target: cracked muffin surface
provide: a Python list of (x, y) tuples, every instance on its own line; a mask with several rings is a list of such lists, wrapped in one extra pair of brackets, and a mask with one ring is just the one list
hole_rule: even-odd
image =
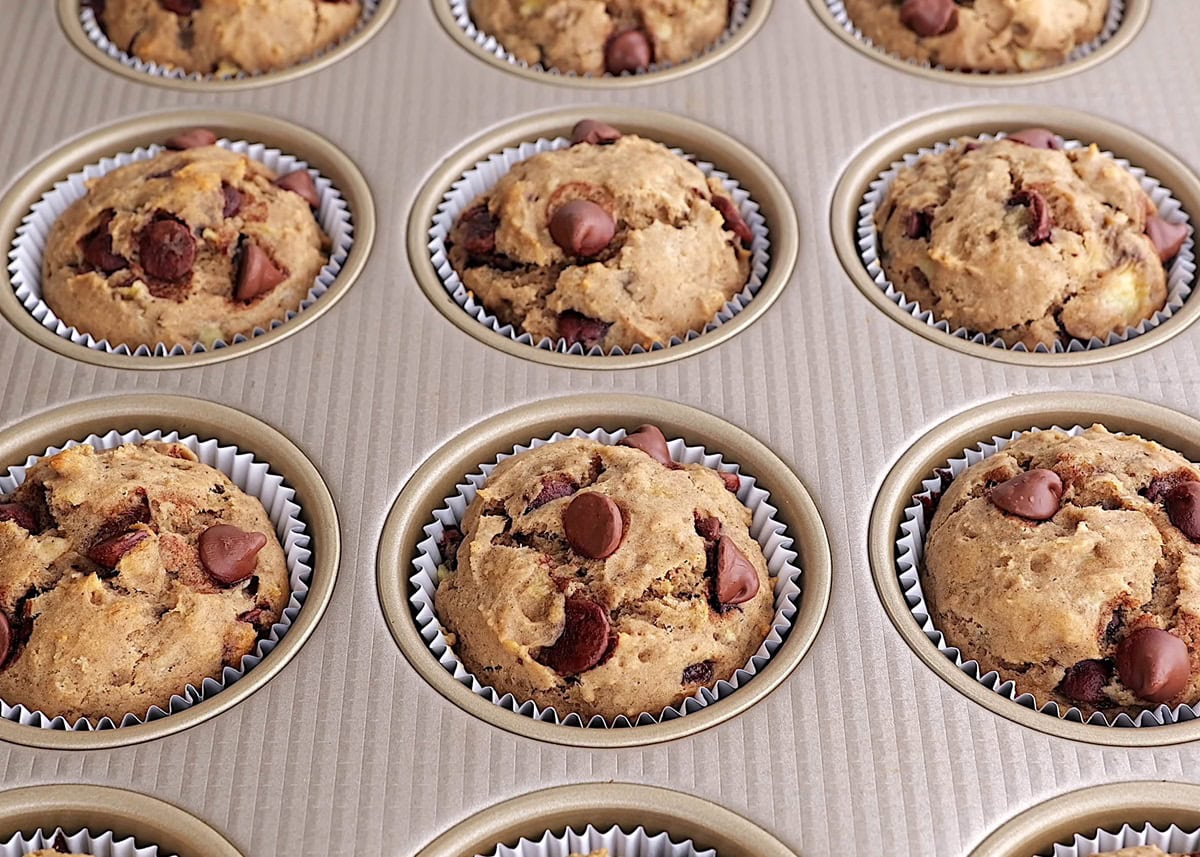
[(926, 155), (899, 172), (875, 214), (882, 268), (892, 284), (939, 320), (1031, 349), (1077, 338), (1085, 342), (1134, 327), (1162, 308), (1168, 295), (1165, 262), (1179, 249), (1158, 246), (1149, 233), (1160, 225), (1186, 233), (1186, 227), (1162, 222), (1152, 201), (1129, 171), (1093, 146), (1063, 150), (1060, 141), (1044, 129), (1030, 129), (993, 142), (980, 143), (964, 138), (942, 153)]
[(951, 0), (845, 0), (847, 16), (867, 39), (887, 52), (911, 61), (962, 71), (997, 72), (1031, 71), (1063, 64), (1074, 49), (1095, 40), (1102, 33), (1110, 0), (977, 0), (956, 3)]
[(1200, 473), (1184, 456), (1141, 437), (1114, 435), (1098, 424), (1074, 438), (1056, 430), (1026, 433), (956, 477), (942, 496), (928, 531), (921, 580), (934, 625), (966, 660), (978, 660), (982, 674), (994, 669), (1020, 693), (1033, 693), (1039, 705), (1055, 700), (1063, 710), (1076, 706), (1087, 716), (1101, 709), (1110, 717), (1123, 712), (1133, 716), (1162, 702), (1174, 707), (1200, 698)]
[(605, 143), (582, 141), (568, 148), (540, 153), (517, 164), (489, 191), (474, 201), (455, 223), (448, 240), (450, 261), (465, 285), (490, 312), (538, 341), (545, 338), (611, 349), (647, 348), (704, 328), (730, 299), (746, 287), (750, 270), (748, 246), (753, 235), (716, 179), (708, 180), (695, 165), (658, 143), (629, 134)]
[(361, 0), (93, 0), (99, 23), (110, 41), (122, 50), (142, 60), (190, 72), (230, 77), (240, 72), (259, 73), (283, 68), (301, 62), (343, 39), (357, 26), (363, 12)]
[(660, 443), (659, 452), (570, 438), (517, 454), (499, 464), (465, 513), (458, 547), (456, 533), (442, 549), (445, 564), (435, 599), (436, 612), (457, 655), (482, 684), (566, 714), (572, 711), (583, 718), (654, 715), (743, 668), (768, 635), (774, 613), (772, 585), (762, 550), (749, 531), (751, 514), (731, 490), (737, 482), (699, 465), (674, 465)]
[(20, 487), (0, 503), (0, 699), (54, 716), (122, 719), (127, 712), (142, 717), (150, 706), (166, 707), (171, 696), (220, 675), (225, 666), (236, 668), (281, 614), (291, 593), (284, 554), (263, 504), (243, 492), (221, 472), (198, 461), (187, 447), (174, 443), (143, 442), (100, 452), (85, 444), (37, 461)]
[(114, 346), (207, 346), (269, 327), (300, 306), (328, 258), (328, 242), (309, 205), (317, 199), (276, 184), (305, 171), (278, 177), (265, 165), (215, 144), (164, 153), (118, 168), (88, 183), (88, 191), (56, 220), (48, 238), (42, 266), (43, 299), (63, 322)]

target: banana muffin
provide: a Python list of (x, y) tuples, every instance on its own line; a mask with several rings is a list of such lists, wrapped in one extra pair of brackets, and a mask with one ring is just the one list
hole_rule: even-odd
[(97, 19), (109, 40), (122, 50), (142, 60), (187, 72), (230, 77), (240, 72), (259, 73), (294, 65), (340, 41), (357, 26), (363, 13), (361, 0), (91, 0)]
[(654, 64), (676, 64), (695, 57), (713, 44), (730, 25), (730, 0), (471, 0), (470, 12), (477, 29), (495, 38), (509, 54), (528, 64), (591, 76), (641, 71)]
[(120, 721), (127, 712), (143, 717), (151, 706), (167, 707), (170, 697), (238, 665), (280, 616), (291, 591), (283, 551), (263, 505), (179, 443), (144, 442), (101, 451), (82, 444), (36, 462), (19, 488), (0, 502), (0, 700), (72, 722), (82, 717)]
[(654, 715), (743, 668), (769, 633), (774, 612), (772, 586), (762, 550), (749, 531), (751, 512), (736, 498), (737, 478), (695, 464), (679, 465), (672, 461), (661, 430), (644, 425), (616, 446), (585, 439), (567, 439), (514, 455), (498, 465), (465, 513), (460, 531), (449, 531), (441, 549), (444, 563), (435, 600), (436, 613), (456, 654), (483, 685), (567, 715), (635, 718), (644, 711)]
[(982, 674), (995, 670), (1020, 693), (1032, 693), (1040, 705), (1054, 700), (1064, 710), (1075, 706), (1086, 716), (1102, 710), (1110, 717), (1166, 705), (1195, 704), (1200, 694), (1200, 471), (1180, 454), (1139, 437), (1113, 434), (1097, 424), (1074, 438), (1058, 430), (1028, 432), (956, 477), (940, 499), (928, 532), (921, 580), (933, 623), (966, 660), (978, 661)]
[(964, 137), (942, 153), (930, 153), (900, 170), (875, 214), (880, 263), (890, 283), (938, 320), (1030, 349), (1071, 340), (1106, 339), (1146, 320), (1163, 307), (1168, 293), (1165, 264), (1179, 252), (1188, 234), (1188, 226), (1164, 221), (1134, 175), (1093, 146), (1063, 150), (1061, 140), (1047, 129), (1028, 129), (983, 144)]
[(167, 141), (175, 149), (119, 168), (88, 182), (88, 191), (60, 216), (50, 232), (42, 264), (42, 297), (61, 321), (113, 346), (207, 346), (267, 328), (299, 308), (328, 259), (329, 242), (313, 214), (319, 199), (312, 176), (302, 169), (280, 177), (259, 162), (215, 144), (215, 135), (200, 128)]
[(1016, 72), (1031, 71), (1062, 64), (1075, 49), (1096, 39), (1102, 33), (1110, 0), (970, 0), (845, 0), (846, 14), (863, 35), (884, 51), (910, 61), (963, 71), (992, 72)]
[(1183, 854), (1168, 854), (1156, 846), (1150, 845), (1145, 846), (1135, 846), (1121, 849), (1114, 852), (1106, 852), (1098, 853), (1093, 857), (1195, 857), (1195, 855)]
[(475, 200), (459, 218), (448, 237), (449, 260), (467, 288), (489, 312), (538, 341), (547, 338), (604, 350), (646, 348), (704, 329), (728, 301), (745, 288), (749, 277), (752, 233), (720, 183), (660, 143), (627, 134), (591, 119), (575, 126), (570, 147), (541, 153), (515, 164), (492, 189)]
[[(44, 849), (33, 852), (31, 852), (25, 857), (62, 857), (63, 854), (69, 854), (73, 853), (64, 850), (48, 849)], [(74, 852), (74, 857), (93, 857), (93, 855)]]

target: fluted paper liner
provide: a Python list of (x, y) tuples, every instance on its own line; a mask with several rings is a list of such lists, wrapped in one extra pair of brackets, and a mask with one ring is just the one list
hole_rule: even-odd
[[(946, 334), (978, 344), (1016, 351), (1028, 351), (1023, 343), (1009, 347), (998, 337), (960, 327), (952, 329), (947, 321), (937, 319), (933, 312), (920, 306), (893, 285), (882, 268), (878, 244), (879, 235), (874, 222), (875, 212), (882, 203), (901, 169), (912, 166), (925, 156), (944, 152), (956, 146), (955, 142), (941, 142), (930, 148), (923, 148), (894, 163), (871, 184), (858, 210), (857, 241), (860, 256), (876, 286), (894, 303), (913, 317)], [(1167, 269), (1167, 297), (1163, 308), (1138, 324), (1123, 331), (1110, 333), (1104, 341), (1094, 336), (1086, 342), (1077, 338), (1056, 342), (1051, 350), (1039, 344), (1034, 351), (1038, 353), (1058, 353), (1091, 350), (1127, 341), (1156, 328), (1181, 308), (1192, 292), (1195, 278), (1195, 227)], [(1106, 150), (1103, 154), (1134, 175), (1157, 208), (1159, 216), (1171, 223), (1189, 223), (1189, 217), (1171, 191), (1140, 168)], [(975, 138), (976, 142), (987, 143), (1002, 138), (1005, 134), (984, 134)], [(1064, 141), (1063, 149), (1085, 148), (1086, 144), (1077, 140)]]
[(95, 857), (170, 857), (156, 846), (138, 847), (133, 837), (117, 839), (111, 831), (92, 833), (88, 828), (69, 835), (60, 828), (56, 830), (37, 830), (31, 837), (25, 837), (18, 833), (6, 842), (0, 844), (0, 857), (20, 857), (44, 849), (52, 850), (57, 838), (72, 854), (89, 854)]
[[(517, 342), (560, 353), (596, 356), (614, 356), (626, 353), (619, 347), (606, 353), (597, 345), (586, 351), (580, 342), (568, 347), (564, 339), (553, 340), (546, 337), (535, 343), (530, 334), (502, 322), (479, 302), (463, 283), (449, 261), (446, 244), (453, 226), (476, 198), (489, 190), (518, 163), (543, 152), (568, 148), (571, 144), (567, 138), (560, 137), (553, 139), (543, 138), (505, 149), (478, 163), (453, 184), (436, 210), (429, 233), (429, 249), (433, 265), (443, 286), (456, 303), (481, 324)], [(671, 148), (672, 152), (693, 161), (707, 178), (717, 178), (738, 207), (743, 218), (753, 233), (749, 278), (742, 291), (735, 295), (701, 331), (689, 330), (683, 338), (674, 337), (667, 343), (654, 343), (650, 350), (656, 350), (689, 341), (716, 329), (742, 311), (760, 290), (768, 269), (770, 243), (766, 222), (757, 204), (736, 180), (709, 163), (694, 159), (679, 149)], [(647, 350), (636, 344), (629, 353), (643, 353)]]
[(669, 707), (657, 713), (643, 712), (632, 720), (621, 714), (611, 724), (598, 715), (586, 722), (575, 712), (561, 717), (553, 707), (541, 708), (531, 700), (520, 700), (481, 683), (458, 658), (448, 644), (434, 609), (439, 568), (443, 561), (439, 545), (447, 527), (459, 527), (466, 510), (497, 465), (513, 455), (568, 438), (585, 438), (611, 445), (626, 437), (625, 429), (610, 433), (600, 428), (589, 432), (578, 428), (568, 434), (556, 433), (547, 439), (535, 439), (484, 465), (468, 477), (434, 514), (434, 521), (423, 528), (427, 537), (418, 543), (410, 598), (418, 630), (436, 659), (455, 679), (495, 705), (537, 720), (568, 726), (605, 728), (646, 725), (679, 719), (733, 693), (755, 675), (782, 645), (794, 620), (801, 591), (801, 571), (796, 562), (798, 556), (783, 524), (774, 517), (776, 508), (769, 503), (770, 494), (758, 485), (756, 477), (741, 473), (736, 465), (725, 463), (721, 455), (707, 452), (702, 446), (687, 446), (681, 438), (667, 442), (673, 459), (682, 464), (698, 463), (721, 471), (738, 473), (741, 482), (737, 497), (753, 513), (749, 532), (762, 548), (774, 587), (775, 612), (771, 630), (749, 662), (726, 681), (719, 681), (711, 688), (702, 688), (677, 706)]
[(713, 849), (698, 850), (691, 840), (680, 842), (673, 841), (666, 833), (648, 834), (642, 826), (628, 833), (615, 826), (602, 832), (589, 825), (580, 834), (570, 827), (560, 835), (547, 830), (537, 841), (523, 838), (514, 846), (501, 845), (485, 857), (569, 857), (573, 854), (586, 856), (597, 849), (607, 848), (610, 857), (719, 857)]
[(1168, 854), (1187, 854), (1200, 851), (1200, 830), (1188, 832), (1172, 825), (1162, 831), (1150, 825), (1135, 828), (1127, 824), (1119, 830), (1112, 832), (1101, 829), (1088, 836), (1076, 834), (1071, 845), (1055, 844), (1052, 857), (1085, 857), (1137, 846), (1156, 846)]
[[(59, 319), (42, 298), (42, 265), (45, 248), (54, 223), (73, 203), (87, 194), (86, 183), (132, 163), (150, 160), (165, 151), (165, 147), (156, 144), (104, 159), (66, 177), (41, 197), (23, 219), (9, 254), (9, 272), (16, 295), (27, 311), (48, 330), (78, 345), (106, 353), (150, 357), (174, 356), (215, 350), (242, 342), (268, 331), (256, 327), (249, 336), (238, 334), (229, 343), (219, 339), (211, 347), (198, 342), (188, 352), (181, 344), (159, 342), (153, 349), (96, 339)], [(217, 144), (263, 164), (280, 176), (302, 168), (312, 175), (321, 201), (315, 213), (318, 223), (331, 242), (330, 257), (299, 306), (271, 323), (271, 330), (284, 324), (311, 306), (332, 286), (347, 258), (353, 242), (353, 225), (348, 203), (332, 182), (300, 159), (259, 143), (221, 139)]]
[(378, 8), (381, 0), (363, 0), (362, 14), (358, 25), (341, 39), (332, 43), (320, 51), (289, 66), (267, 72), (254, 72), (238, 71), (230, 75), (189, 73), (180, 68), (144, 60), (121, 49), (109, 39), (100, 25), (92, 9), (81, 5), (79, 16), (80, 24), (88, 38), (98, 49), (110, 58), (133, 70), (160, 78), (184, 80), (205, 81), (240, 80), (251, 79), (271, 73), (275, 73), (310, 62), (336, 50), (357, 34), (371, 20)]
[(47, 449), (43, 456), (30, 456), (23, 465), (10, 467), (0, 478), (0, 494), (9, 494), (25, 481), (27, 470), (41, 459), (82, 444), (91, 445), (99, 452), (126, 444), (147, 441), (179, 442), (196, 454), (200, 461), (222, 472), (245, 493), (258, 499), (266, 511), (284, 551), (291, 593), (279, 619), (266, 636), (260, 639), (251, 653), (243, 656), (238, 668), (225, 667), (218, 679), (206, 678), (198, 688), (190, 684), (162, 704), (150, 707), (146, 712), (127, 712), (118, 724), (107, 716), (94, 723), (90, 718), (81, 718), (73, 723), (60, 716), (52, 718), (41, 712), (0, 700), (0, 717), (24, 725), (46, 729), (81, 731), (118, 728), (157, 720), (188, 709), (238, 681), (270, 653), (287, 632), (306, 600), (312, 573), (310, 539), (299, 505), (295, 501), (295, 491), (252, 454), (213, 439), (201, 440), (193, 434), (182, 438), (178, 432), (155, 431), (145, 434), (135, 430), (121, 434), (113, 430), (102, 436), (95, 435)]
[[(1006, 72), (978, 71), (966, 69), (949, 69), (944, 66), (910, 59), (890, 52), (879, 46), (866, 36), (861, 31), (854, 23), (846, 9), (844, 0), (825, 0), (828, 9), (839, 26), (857, 40), (872, 49), (893, 58), (917, 67), (955, 74), (997, 76), (1011, 75), (1014, 79), (1013, 83), (1020, 83), (1020, 75), (1026, 72)], [(1078, 46), (1069, 53), (1064, 65), (1079, 61), (1089, 56), (1105, 44), (1118, 31), (1124, 18), (1125, 4), (1124, 0), (1110, 0), (1109, 7), (1105, 22), (1100, 34), (1090, 42)]]
[[(1198, 717), (1193, 705), (1184, 704), (1172, 709), (1165, 704), (1143, 710), (1134, 718), (1123, 712), (1110, 719), (1102, 710), (1085, 719), (1079, 708), (1072, 707), (1064, 712), (1055, 701), (1040, 702), (1030, 693), (1022, 693), (1014, 681), (1003, 681), (997, 671), (984, 672), (977, 660), (964, 660), (962, 652), (949, 644), (935, 626), (923, 593), (920, 575), (926, 538), (932, 515), (926, 504), (941, 496), (952, 481), (971, 466), (995, 454), (1026, 432), (1016, 431), (1006, 437), (995, 436), (963, 451), (962, 455), (951, 459), (937, 472), (922, 481), (922, 489), (905, 509), (900, 527), (901, 534), (896, 543), (896, 566), (903, 595), (914, 618), (928, 639), (963, 672), (986, 687), (1024, 707), (1069, 721), (1104, 727), (1150, 727), (1189, 721)], [(1082, 434), (1087, 427), (1077, 425), (1068, 429), (1053, 427), (1073, 437)], [(943, 473), (949, 471), (950, 476), (943, 479)], [(1042, 431), (1034, 427), (1031, 432)]]

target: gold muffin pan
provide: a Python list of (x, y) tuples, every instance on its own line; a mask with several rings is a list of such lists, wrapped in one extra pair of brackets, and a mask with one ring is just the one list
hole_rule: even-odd
[[(415, 200), (408, 221), (408, 258), (421, 289), (437, 309), (458, 328), (480, 341), (513, 356), (566, 368), (604, 370), (638, 368), (662, 364), (700, 353), (729, 339), (761, 317), (779, 297), (795, 266), (799, 241), (797, 218), (786, 189), (768, 165), (740, 142), (700, 122), (664, 112), (618, 107), (567, 108), (537, 113), (509, 123), (472, 140), (453, 153), (431, 175)], [(771, 243), (769, 269), (758, 292), (738, 314), (715, 329), (679, 344), (641, 353), (610, 356), (567, 354), (522, 343), (494, 331), (471, 316), (449, 294), (432, 263), (427, 236), (443, 196), (462, 175), (491, 154), (535, 139), (568, 136), (574, 124), (585, 117), (604, 121), (626, 133), (640, 135), (708, 161), (735, 179), (760, 207)]]
[(5, 841), (18, 833), (29, 836), (38, 830), (51, 831), (60, 827), (69, 834), (85, 828), (93, 832), (112, 831), (117, 838), (133, 837), (139, 847), (158, 846), (160, 855), (178, 857), (244, 857), (229, 841), (199, 819), (169, 803), (131, 791), (111, 787), (84, 785), (50, 785), (17, 788), (0, 793), (0, 841)]
[(501, 844), (513, 846), (523, 838), (537, 840), (548, 830), (560, 832), (570, 827), (580, 832), (590, 824), (601, 831), (616, 825), (627, 831), (642, 826), (651, 836), (663, 831), (676, 841), (691, 839), (698, 850), (714, 849), (720, 857), (798, 857), (767, 832), (729, 810), (705, 800), (668, 789), (628, 783), (594, 783), (551, 788), (518, 797), (492, 807), (458, 824), (417, 853), (416, 857), (467, 857), (490, 854)]
[(7, 268), (0, 268), (0, 313), (20, 332), (41, 345), (67, 357), (109, 368), (154, 370), (193, 367), (225, 361), (263, 349), (313, 323), (344, 296), (365, 267), (374, 239), (376, 218), (372, 195), (364, 175), (342, 150), (314, 132), (290, 122), (255, 113), (218, 110), (183, 110), (143, 115), (103, 127), (66, 142), (28, 169), (0, 199), (0, 239), (6, 256), (19, 226), (32, 207), (56, 182), (102, 158), (164, 140), (187, 128), (206, 127), (221, 137), (244, 139), (276, 148), (300, 158), (333, 182), (349, 204), (354, 230), (350, 252), (335, 281), (317, 301), (285, 323), (242, 342), (201, 352), (170, 356), (139, 356), (111, 353), (77, 344), (44, 327), (18, 300)]
[(126, 746), (174, 734), (221, 714), (256, 692), (289, 663), (314, 630), (330, 601), (339, 564), (340, 538), (337, 515), (330, 492), (317, 469), (299, 448), (271, 426), (232, 408), (186, 397), (165, 395), (130, 395), (94, 399), (60, 407), (0, 430), (0, 463), (5, 467), (23, 463), (30, 456), (41, 456), (49, 448), (93, 434), (102, 435), (112, 430), (149, 432), (158, 429), (233, 444), (264, 462), (294, 490), (312, 539), (312, 576), (306, 601), (288, 630), (272, 651), (235, 683), (180, 712), (137, 725), (84, 731), (42, 728), (0, 719), (0, 741), (55, 750), (82, 750)]
[(978, 73), (935, 68), (905, 59), (872, 45), (850, 32), (835, 18), (826, 0), (808, 0), (814, 14), (837, 37), (871, 59), (895, 69), (919, 76), (929, 81), (985, 87), (1015, 86), (1053, 81), (1087, 70), (1107, 60), (1121, 50), (1135, 38), (1148, 17), (1151, 0), (1125, 0), (1125, 7), (1121, 22), (1116, 32), (1094, 51), (1081, 59), (1034, 71), (1007, 73)]
[[(684, 405), (641, 396), (608, 394), (575, 396), (541, 401), (495, 416), (465, 430), (428, 458), (405, 485), (387, 517), (380, 543), (377, 564), (379, 597), (389, 629), (409, 662), (431, 686), (461, 709), (497, 727), (533, 739), (588, 748), (628, 747), (660, 742), (691, 735), (732, 718), (768, 695), (794, 670), (815, 639), (827, 609), (831, 586), (829, 543), (817, 509), (798, 477), (764, 445), (743, 430), (707, 413)], [(680, 437), (737, 463), (743, 472), (754, 476), (778, 510), (776, 517), (786, 525), (802, 572), (799, 607), (786, 640), (753, 679), (727, 697), (676, 719), (650, 725), (606, 729), (555, 725), (512, 712), (481, 697), (455, 679), (436, 659), (419, 633), (409, 600), (413, 558), (425, 526), (457, 484), (481, 465), (531, 439), (580, 428), (632, 428), (647, 421), (658, 425), (668, 438)]]
[(1103, 424), (1111, 431), (1136, 434), (1177, 451), (1191, 461), (1200, 461), (1200, 421), (1164, 407), (1119, 396), (1094, 393), (1056, 392), (1012, 397), (975, 407), (936, 426), (905, 451), (884, 480), (871, 511), (868, 538), (871, 573), (886, 612), (906, 643), (928, 667), (960, 693), (993, 713), (1036, 730), (1069, 740), (1123, 747), (1153, 747), (1200, 740), (1200, 719), (1167, 725), (1132, 727), (1112, 727), (1069, 721), (1024, 706), (992, 690), (963, 672), (928, 639), (910, 611), (902, 590), (894, 557), (904, 511), (934, 470), (981, 441), (1027, 429)]
[(1173, 782), (1146, 781), (1113, 783), (1079, 790), (1051, 799), (1027, 809), (1006, 822), (973, 849), (968, 857), (1045, 857), (1052, 854), (1055, 843), (1070, 844), (1075, 834), (1091, 836), (1099, 829), (1116, 831), (1127, 824), (1135, 829), (1149, 823), (1161, 830), (1173, 824), (1185, 830), (1200, 828), (1200, 786)]
[(873, 281), (860, 254), (857, 239), (858, 212), (870, 184), (893, 163), (918, 150), (959, 137), (1045, 126), (1065, 137), (1093, 143), (1141, 168), (1171, 191), (1195, 225), (1200, 217), (1200, 179), (1187, 165), (1153, 141), (1120, 124), (1072, 109), (1008, 105), (988, 105), (950, 109), (922, 116), (886, 132), (862, 149), (846, 168), (834, 192), (830, 227), (835, 250), (846, 272), (861, 292), (879, 309), (913, 333), (958, 352), (1010, 364), (1044, 367), (1064, 367), (1100, 363), (1140, 353), (1164, 342), (1184, 330), (1200, 316), (1200, 300), (1189, 298), (1169, 319), (1145, 333), (1116, 344), (1076, 352), (1054, 353), (1006, 349), (968, 341), (937, 329), (899, 307)]
[(58, 19), (63, 32), (72, 45), (88, 59), (107, 70), (128, 79), (145, 84), (151, 84), (171, 89), (196, 92), (230, 92), (288, 82), (323, 69), (343, 59), (361, 47), (384, 27), (399, 5), (399, 0), (379, 0), (375, 13), (355, 31), (335, 45), (314, 57), (291, 66), (273, 71), (230, 78), (204, 77), (174, 77), (140, 70), (110, 56), (91, 40), (83, 27), (80, 16), (82, 3), (78, 0), (57, 0)]

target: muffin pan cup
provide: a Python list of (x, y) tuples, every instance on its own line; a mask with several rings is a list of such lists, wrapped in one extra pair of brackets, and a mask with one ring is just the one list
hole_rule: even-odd
[[(65, 144), (32, 167), (0, 199), (0, 236), (4, 236), (7, 262), (0, 274), (0, 313), (22, 333), (58, 353), (90, 363), (116, 368), (157, 369), (192, 367), (229, 359), (263, 348), (313, 322), (343, 297), (364, 267), (373, 242), (375, 226), (373, 201), (366, 180), (354, 164), (335, 146), (307, 129), (265, 116), (237, 112), (197, 110), (147, 115), (103, 128)], [(99, 343), (55, 318), (41, 296), (41, 260), (46, 237), (57, 214), (82, 193), (81, 168), (91, 177), (135, 160), (143, 160), (158, 149), (147, 149), (186, 128), (207, 127), (223, 138), (251, 141), (226, 147), (288, 170), (299, 160), (321, 175), (317, 182), (322, 200), (318, 218), (333, 241), (330, 259), (300, 307), (266, 331), (235, 338), (233, 343), (188, 352), (178, 347), (151, 352)]]
[[(582, 396), (547, 401), (483, 422), (451, 441), (412, 476), (390, 512), (379, 547), (377, 581), (386, 620), (407, 659), (434, 688), (465, 711), (507, 730), (539, 740), (585, 747), (637, 746), (691, 734), (736, 715), (772, 691), (795, 667), (814, 639), (826, 608), (829, 592), (828, 544), (815, 507), (794, 475), (760, 443), (734, 427), (691, 408), (637, 396)], [(640, 715), (636, 724), (621, 728), (583, 725), (577, 716), (559, 718), (556, 713), (482, 686), (446, 647), (432, 606), (438, 557), (431, 555), (451, 508), (445, 499), (458, 495), (453, 509), (466, 502), (457, 486), (483, 465), (560, 430), (568, 434), (575, 426), (599, 426), (609, 432), (655, 422), (669, 439), (682, 437), (688, 446), (704, 446), (706, 464), (715, 463), (714, 453), (738, 465), (738, 472), (754, 478), (755, 486), (744, 483), (739, 496), (757, 512), (751, 531), (757, 531), (775, 581), (775, 627), (749, 665), (729, 681), (700, 692), (676, 709)], [(695, 449), (684, 456), (675, 442), (676, 460), (702, 460)], [(800, 555), (792, 564), (786, 560), (790, 552)], [(779, 511), (770, 516), (768, 503)], [(416, 577), (411, 562), (418, 558)]]
[[(220, 679), (207, 680), (198, 688), (179, 688), (177, 695), (146, 712), (128, 712), (118, 724), (105, 718), (96, 724), (86, 719), (71, 723), (17, 705), (5, 706), (0, 725), (0, 740), (36, 747), (73, 750), (123, 746), (173, 734), (224, 712), (259, 689), (293, 657), (319, 622), (332, 592), (340, 547), (336, 513), (322, 478), (305, 456), (283, 436), (265, 424), (232, 409), (187, 398), (168, 396), (130, 396), (96, 400), (63, 407), (0, 431), (0, 461), (22, 466), (30, 456), (41, 457), (50, 449), (97, 434), (108, 448), (122, 442), (109, 432), (144, 434), (177, 432), (186, 446), (195, 447), (189, 435), (206, 442), (200, 460), (236, 461), (233, 471), (244, 474), (243, 491), (264, 498), (283, 545), (293, 589), (285, 615), (237, 668), (226, 668)], [(239, 453), (251, 452), (256, 463), (250, 464)], [(283, 477), (277, 486), (270, 475)]]

